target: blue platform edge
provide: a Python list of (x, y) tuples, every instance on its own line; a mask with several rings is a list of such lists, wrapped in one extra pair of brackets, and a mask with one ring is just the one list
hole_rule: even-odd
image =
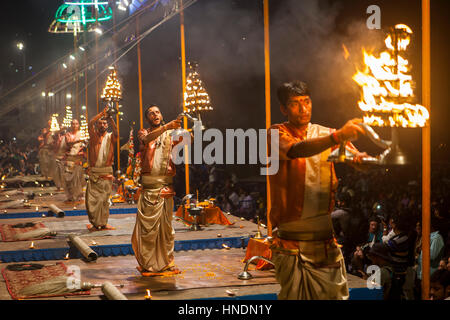
[[(4, 219), (25, 218), (29, 218), (42, 217), (43, 214), (47, 216), (49, 211), (38, 211), (36, 212), (32, 212), (10, 213), (0, 213), (0, 219)], [(110, 214), (132, 214), (137, 213), (137, 206), (132, 208), (110, 208)], [(65, 212), (65, 216), (83, 216), (87, 215), (86, 210), (69, 210)]]
[[(69, 252), (70, 259), (83, 258), (80, 252), (74, 247), (59, 248), (35, 249), (9, 251), (0, 251), (0, 261), (4, 263), (17, 262), (37, 261), (56, 260), (63, 260)], [(202, 239), (175, 241), (174, 248), (175, 251), (192, 250), (217, 249), (223, 249), (224, 244), (231, 248), (243, 248), (247, 246), (250, 237), (230, 237), (228, 238)], [(124, 255), (135, 255), (131, 245), (132, 244), (115, 244), (111, 245), (106, 245), (90, 246), (96, 252), (99, 257), (104, 257)]]
[[(375, 288), (371, 289), (367, 288), (349, 288), (349, 300), (383, 300), (383, 290)], [(193, 299), (196, 300), (229, 300), (233, 301), (246, 300), (277, 300), (277, 293), (266, 293), (268, 294), (247, 295), (231, 297), (214, 297), (202, 299)]]

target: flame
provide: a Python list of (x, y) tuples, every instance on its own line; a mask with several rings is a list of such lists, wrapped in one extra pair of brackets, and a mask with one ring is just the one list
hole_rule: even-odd
[(66, 106), (66, 112), (65, 117), (64, 117), (62, 126), (66, 128), (72, 127), (71, 126), (71, 124), (73, 117), (72, 111), (70, 106)]
[(50, 130), (51, 132), (55, 132), (60, 130), (60, 127), (57, 119), (58, 115), (58, 113), (57, 115), (56, 113), (52, 115), (51, 122), (51, 126)]
[(408, 74), (410, 67), (408, 60), (401, 55), (407, 48), (410, 42), (410, 38), (412, 31), (408, 26), (401, 24), (397, 24), (395, 30), (397, 39), (396, 48), (394, 47), (392, 35), (388, 35), (385, 41), (386, 46), (388, 50), (380, 53), (379, 58), (363, 50), (364, 57), (365, 71), (359, 71), (353, 76), (353, 80), (359, 84), (362, 88), (362, 99), (358, 103), (359, 108), (366, 113), (363, 119), (365, 124), (376, 126), (403, 127), (424, 127), (429, 117), (429, 112), (424, 106), (417, 104), (413, 105), (410, 102), (414, 96), (412, 76)]
[(80, 123), (81, 141), (82, 139), (84, 141), (89, 140), (88, 124), (86, 120), (86, 116), (84, 115), (80, 115)]
[(108, 76), (105, 86), (102, 93), (101, 98), (106, 101), (117, 101), (121, 99), (122, 99), (121, 85), (118, 78), (116, 69), (113, 67), (109, 67), (110, 71), (111, 70), (109, 75)]
[(342, 46), (344, 53), (344, 57), (346, 61), (349, 57), (350, 55), (350, 54), (347, 48), (343, 43)]
[(204, 86), (199, 74), (195, 69), (198, 66), (189, 63), (189, 67), (191, 70), (187, 78), (184, 96), (185, 107), (187, 110), (187, 112), (192, 112), (209, 110), (213, 110), (210, 100), (209, 96)]

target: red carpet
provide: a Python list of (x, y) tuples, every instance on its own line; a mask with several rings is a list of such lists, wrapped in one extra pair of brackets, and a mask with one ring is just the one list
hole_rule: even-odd
[(15, 225), (5, 224), (0, 224), (0, 231), (2, 239), (2, 241), (9, 242), (14, 241), (37, 240), (41, 239), (52, 238), (51, 236), (35, 237), (24, 238), (18, 239), (18, 235), (21, 234), (27, 233), (31, 231), (36, 231), (39, 229), (46, 229), (46, 227), (43, 223), (39, 222), (38, 223), (34, 223), (34, 225), (29, 227), (24, 227), (18, 228), (12, 227)]
[(20, 299), (39, 298), (61, 296), (89, 295), (91, 291), (84, 291), (52, 295), (28, 296), (19, 296), (18, 294), (20, 290), (28, 286), (33, 285), (47, 281), (59, 276), (69, 275), (66, 273), (67, 267), (63, 263), (59, 262), (55, 264), (46, 265), (40, 269), (16, 271), (8, 270), (6, 267), (2, 269), (3, 278), (5, 279), (8, 291), (14, 300)]

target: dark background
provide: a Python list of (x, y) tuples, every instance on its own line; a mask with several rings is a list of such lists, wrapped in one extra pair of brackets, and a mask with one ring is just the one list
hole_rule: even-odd
[[(410, 26), (414, 34), (408, 53), (413, 68), (411, 72), (416, 83), (415, 94), (417, 103), (421, 103), (421, 0), (415, 0), (342, 0), (338, 1), (316, 0), (301, 1), (291, 0), (271, 0), (270, 5), (270, 43), (272, 124), (283, 121), (276, 96), (276, 89), (282, 82), (298, 79), (306, 81), (311, 87), (313, 103), (312, 122), (332, 127), (341, 127), (348, 119), (361, 115), (357, 106), (361, 90), (351, 78), (362, 61), (362, 47), (371, 50), (383, 49), (385, 30), (399, 22)], [(204, 116), (205, 126), (211, 128), (265, 128), (263, 0), (199, 0), (185, 10), (186, 60), (198, 62), (200, 75), (210, 96), (214, 110)], [(15, 108), (0, 117), (0, 135), (4, 140), (16, 136), (20, 142), (36, 138), (38, 130), (44, 126), (50, 112), (62, 112), (65, 106), (64, 97), (67, 92), (74, 93), (74, 84), (59, 92), (52, 103), (46, 105), (40, 93), (45, 87), (49, 76), (62, 71), (61, 62), (51, 65), (57, 60), (73, 52), (73, 36), (69, 34), (51, 34), (47, 30), (61, 1), (51, 0), (29, 0), (2, 3), (2, 47), (0, 51), (0, 113), (14, 103)], [(159, 104), (166, 120), (174, 119), (181, 110), (182, 99), (179, 15), (176, 15), (149, 34), (141, 43), (144, 108), (151, 103)], [(447, 162), (449, 139), (447, 129), (449, 117), (448, 62), (449, 47), (448, 24), (449, 0), (431, 0), (431, 94), (432, 162)], [(123, 89), (121, 132), (121, 145), (127, 141), (130, 125), (135, 122), (134, 128), (138, 129), (139, 115), (137, 54), (136, 46), (118, 61), (117, 65)], [(135, 28), (134, 21), (122, 25), (115, 42), (111, 42), (111, 32), (99, 39), (100, 56), (110, 56), (99, 63), (99, 70), (104, 70), (112, 60), (111, 49), (126, 45), (128, 36), (133, 35)], [(400, 145), (420, 163), (421, 145), (421, 129), (400, 129)], [(366, 28), (367, 8), (370, 4), (381, 7), (381, 30), (370, 30)], [(95, 73), (92, 65), (87, 74), (89, 82), (88, 97), (89, 118), (96, 114)], [(12, 92), (9, 91), (23, 82), (22, 56), (16, 47), (16, 41), (23, 41), (25, 45), (27, 82)], [(140, 34), (149, 28), (154, 22), (161, 8), (141, 16)], [(257, 174), (257, 169), (238, 168), (242, 177)], [(375, 152), (367, 141), (361, 140), (355, 144), (361, 149)], [(383, 137), (389, 139), (389, 129), (375, 128)], [(98, 80), (101, 89), (106, 78), (106, 73), (101, 73)], [(127, 18), (126, 14), (118, 12), (117, 23)], [(342, 45), (347, 46), (350, 56), (346, 61)], [(87, 40), (92, 45), (93, 34), (89, 34)], [(111, 27), (113, 23), (107, 22), (104, 27)], [(92, 48), (90, 57), (96, 56)]]

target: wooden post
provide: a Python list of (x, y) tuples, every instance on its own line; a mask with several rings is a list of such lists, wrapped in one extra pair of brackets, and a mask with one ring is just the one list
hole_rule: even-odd
[[(184, 22), (184, 15), (183, 4), (181, 0), (180, 23), (181, 47), (181, 53), (182, 85), (182, 89), (183, 95), (182, 99), (183, 107), (183, 112), (186, 112), (185, 99), (184, 101), (186, 86), (186, 68), (185, 45)], [(188, 146), (185, 146), (184, 152), (185, 156), (185, 182), (186, 194), (190, 193), (189, 167)], [(184, 116), (183, 128), (187, 130), (187, 120)]]
[(99, 112), (99, 91), (98, 86), (99, 88), (98, 77), (98, 60), (97, 62), (98, 56), (98, 36), (96, 32), (95, 37), (95, 43), (96, 59), (95, 64), (96, 82), (96, 105), (97, 115)]
[[(116, 125), (117, 129), (118, 136), (117, 143), (117, 169), (120, 170), (120, 136), (119, 117), (119, 113), (117, 113), (116, 115), (117, 127)], [(114, 102), (116, 103), (116, 109), (119, 110), (118, 107), (118, 102)]]
[[(74, 61), (75, 87), (75, 95), (74, 99), (75, 103), (75, 117), (78, 118), (80, 114), (79, 106), (78, 101), (78, 75), (77, 60)], [(77, 35), (78, 34), (74, 33), (74, 55), (76, 51), (77, 38)]]
[[(270, 83), (270, 52), (269, 29), (269, 0), (263, 0), (264, 14), (264, 50), (265, 72), (265, 102), (266, 124), (266, 130), (271, 126), (271, 106)], [(270, 176), (266, 175), (266, 181), (267, 209), (267, 222), (268, 236), (272, 236), (272, 226), (270, 220), (271, 201), (270, 192), (270, 188), (269, 177)], [(267, 163), (267, 168), (269, 165)]]
[[(138, 77), (139, 97), (139, 104), (140, 124), (140, 129), (143, 129), (143, 111), (142, 90), (142, 83), (141, 62), (141, 58), (140, 41), (138, 40), (137, 47), (138, 67)], [(136, 19), (136, 38), (138, 39), (139, 37), (139, 16), (137, 16)]]
[[(116, 110), (118, 111), (116, 115), (116, 124), (118, 136), (117, 141), (117, 170), (119, 170), (119, 172), (121, 168), (120, 161), (120, 118), (119, 111), (120, 113), (118, 101), (116, 101)], [(113, 33), (112, 38), (113, 42), (114, 62), (116, 61), (115, 39), (116, 25), (115, 18), (116, 8), (117, 7), (113, 6)]]
[(431, 220), (430, 213), (430, 194), (431, 156), (430, 152), (431, 128), (431, 76), (430, 68), (431, 64), (430, 49), (430, 0), (422, 0), (422, 104), (428, 109), (430, 116), (428, 123), (422, 128), (422, 300), (429, 300), (430, 284), (430, 224)]

